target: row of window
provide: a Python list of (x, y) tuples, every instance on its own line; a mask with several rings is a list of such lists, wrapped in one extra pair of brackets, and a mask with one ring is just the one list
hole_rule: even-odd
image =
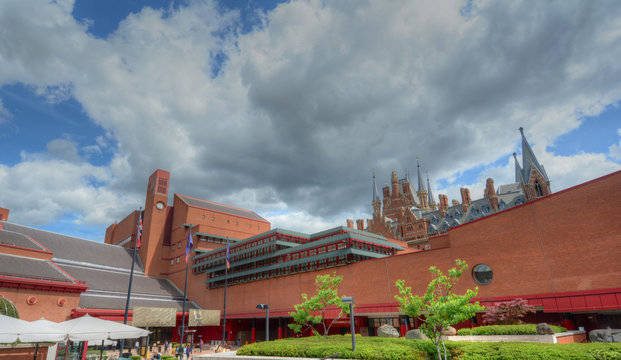
[[(234, 284), (247, 282), (292, 274), (335, 266), (343, 265), (354, 262), (364, 260), (361, 256), (349, 254), (301, 264), (292, 265), (277, 269), (259, 272), (241, 276), (231, 276), (228, 280), (230, 284)], [(213, 288), (224, 286), (224, 281), (223, 280), (211, 283), (208, 287)], [(224, 276), (224, 272), (220, 271), (211, 274), (211, 278), (216, 277)]]

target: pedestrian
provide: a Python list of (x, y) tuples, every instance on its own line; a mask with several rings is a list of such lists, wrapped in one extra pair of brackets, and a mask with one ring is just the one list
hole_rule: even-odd
[(164, 353), (167, 354), (168, 352), (168, 350), (169, 344), (167, 340), (165, 340), (164, 347)]
[(203, 340), (201, 339), (199, 343), (199, 348), (201, 353), (203, 350)]
[(190, 359), (191, 350), (191, 346), (189, 343), (186, 347), (186, 359)]

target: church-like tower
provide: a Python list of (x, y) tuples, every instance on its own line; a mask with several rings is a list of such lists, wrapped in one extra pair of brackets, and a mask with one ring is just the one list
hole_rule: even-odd
[(418, 185), (417, 194), (417, 195), (419, 199), (419, 208), (422, 210), (428, 210), (430, 209), (428, 201), (428, 193), (426, 189), (425, 188), (423, 179), (421, 174), (420, 167), (420, 160), (421, 159), (417, 158)]
[(522, 126), (519, 129), (522, 139), (522, 167), (518, 162), (516, 153), (513, 153), (515, 164), (515, 172), (516, 182), (520, 183), (526, 198), (528, 201), (551, 194), (550, 181), (545, 171), (544, 165), (540, 165), (533, 151), (525, 137)]

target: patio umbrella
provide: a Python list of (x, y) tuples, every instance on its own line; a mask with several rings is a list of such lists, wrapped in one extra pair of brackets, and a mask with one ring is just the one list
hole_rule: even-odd
[(62, 330), (68, 335), (68, 339), (74, 341), (101, 341), (107, 339), (122, 339), (143, 337), (149, 334), (149, 331), (139, 328), (115, 322), (92, 317), (88, 315), (78, 318), (69, 320), (58, 324), (58, 329)]
[(19, 340), (23, 342), (56, 342), (61, 341), (66, 338), (66, 333), (61, 329), (54, 328), (43, 324), (37, 324), (8, 316), (0, 315), (0, 343), (11, 343)]

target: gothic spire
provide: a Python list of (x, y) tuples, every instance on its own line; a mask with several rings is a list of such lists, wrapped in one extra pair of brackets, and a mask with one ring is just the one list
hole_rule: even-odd
[(522, 173), (523, 171), (519, 163), (515, 152), (513, 152), (514, 161), (515, 165), (515, 182), (523, 184), (523, 180)]
[(432, 191), (431, 189), (429, 177), (427, 171), (426, 174), (427, 180), (428, 196), (428, 200), (429, 204), (431, 204), (435, 202), (434, 198), (433, 197)]
[(418, 180), (418, 191), (424, 191), (425, 189), (423, 178), (422, 178), (420, 170), (420, 160), (417, 156), (417, 162)]
[(377, 188), (376, 183), (375, 173), (375, 169), (373, 169), (373, 201), (380, 201)]
[(548, 178), (544, 168), (540, 165), (529, 144), (525, 137), (522, 126), (519, 128), (522, 138), (522, 154), (523, 158), (522, 162), (523, 170), (523, 179), (525, 180), (529, 179), (532, 167), (538, 170), (546, 181), (549, 181), (549, 178)]

